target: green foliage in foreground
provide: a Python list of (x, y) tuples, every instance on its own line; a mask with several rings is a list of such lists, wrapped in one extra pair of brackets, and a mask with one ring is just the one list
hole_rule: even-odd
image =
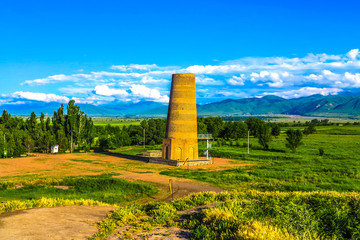
[[(44, 198), (55, 199), (65, 199), (69, 200), (86, 199), (111, 204), (131, 201), (146, 196), (152, 195), (156, 193), (157, 189), (151, 185), (135, 182), (130, 182), (123, 179), (113, 178), (108, 175), (102, 175), (98, 176), (66, 177), (62, 179), (36, 179), (31, 181), (11, 182), (5, 182), (0, 185), (0, 201), (25, 200), (38, 200)], [(15, 210), (16, 206), (14, 209), (10, 208), (9, 210)]]
[[(132, 204), (116, 210), (99, 224), (100, 230), (93, 239), (102, 239), (111, 234), (117, 229), (127, 225), (127, 231), (122, 233), (122, 238), (131, 238), (134, 231), (149, 232), (159, 225), (170, 227), (176, 225), (181, 228), (190, 229), (192, 233), (191, 239), (360, 239), (360, 193), (314, 192), (309, 193), (297, 192), (286, 193), (276, 192), (261, 192), (252, 190), (247, 192), (197, 193), (178, 200), (172, 203), (149, 203), (144, 205)], [(208, 205), (216, 202), (215, 207), (211, 206), (199, 211), (183, 211), (203, 205)]]

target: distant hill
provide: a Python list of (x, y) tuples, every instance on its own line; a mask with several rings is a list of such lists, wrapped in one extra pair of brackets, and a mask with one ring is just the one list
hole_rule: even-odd
[[(269, 95), (261, 98), (229, 99), (217, 102), (197, 106), (199, 116), (232, 116), (255, 115), (267, 115), (282, 114), (321, 117), (351, 117), (360, 118), (360, 96), (347, 94), (333, 95), (328, 96), (316, 95), (305, 97), (290, 99), (286, 99), (276, 96)], [(102, 105), (78, 104), (82, 111), (86, 112), (89, 116), (99, 116), (158, 117), (166, 117), (168, 108), (167, 104), (158, 103), (149, 101), (134, 103), (126, 103), (120, 102)], [(52, 117), (54, 110), (58, 110), (60, 103), (47, 103), (34, 101), (29, 103), (19, 104), (0, 105), (1, 110), (6, 109), (11, 115), (23, 115), (28, 116), (34, 111), (37, 115), (43, 112)]]

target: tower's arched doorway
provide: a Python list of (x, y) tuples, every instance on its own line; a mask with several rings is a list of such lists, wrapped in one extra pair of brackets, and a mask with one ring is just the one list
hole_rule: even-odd
[(175, 155), (177, 155), (179, 160), (182, 160), (183, 159), (182, 154), (182, 150), (179, 146), (177, 149), (177, 154)]

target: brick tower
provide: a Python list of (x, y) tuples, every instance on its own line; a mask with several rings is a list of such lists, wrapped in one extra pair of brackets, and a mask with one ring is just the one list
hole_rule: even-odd
[(181, 161), (190, 160), (198, 160), (197, 122), (196, 98), (195, 81), (195, 75), (192, 73), (183, 73), (179, 74), (173, 74), (172, 79), (169, 105), (168, 110), (166, 132), (166, 137), (163, 141), (163, 151), (162, 153), (163, 159), (170, 160), (177, 160)]

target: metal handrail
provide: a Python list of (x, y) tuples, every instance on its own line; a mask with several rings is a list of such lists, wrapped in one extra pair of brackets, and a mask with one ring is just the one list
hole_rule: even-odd
[(199, 134), (197, 135), (198, 139), (213, 139), (212, 134)]

